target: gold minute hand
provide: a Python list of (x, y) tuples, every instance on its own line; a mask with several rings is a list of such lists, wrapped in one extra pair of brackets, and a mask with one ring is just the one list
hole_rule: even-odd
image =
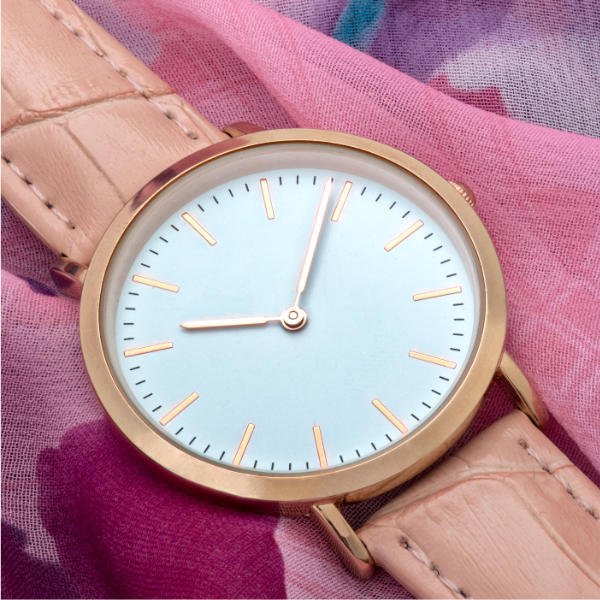
[(196, 320), (192, 320), (181, 323), (180, 326), (185, 329), (196, 330), (220, 328), (264, 325), (270, 322), (281, 321), (281, 317), (270, 317), (259, 315), (261, 316), (243, 317), (237, 317), (213, 319)]
[(333, 179), (330, 177), (325, 183), (315, 217), (312, 230), (309, 239), (304, 259), (297, 284), (296, 290), (297, 294), (293, 305), (298, 308), (301, 295), (305, 290), (314, 257), (320, 236), (325, 216), (332, 191)]

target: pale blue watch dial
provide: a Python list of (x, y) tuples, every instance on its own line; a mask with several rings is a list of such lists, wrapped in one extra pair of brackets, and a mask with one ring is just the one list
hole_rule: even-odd
[[(259, 161), (242, 176), (234, 176), (192, 195), (146, 233), (120, 278), (111, 315), (115, 372), (137, 409), (173, 442), (205, 459), (259, 472), (299, 473), (356, 462), (396, 443), (425, 422), (448, 397), (469, 359), (479, 327), (479, 289), (466, 242), (445, 212), (434, 213), (435, 197), (428, 204), (353, 168), (344, 169), (344, 160), (336, 159), (336, 170), (316, 159), (307, 164), (284, 154), (276, 168), (258, 168), (269, 161)], [(195, 330), (182, 329), (181, 324), (191, 320), (263, 316), (276, 317), (294, 303), (298, 277), (323, 188), (328, 178), (333, 178), (333, 188), (308, 283), (300, 303), (309, 316), (305, 327), (289, 332), (277, 320), (263, 325)], [(338, 221), (331, 220), (347, 181), (352, 183)], [(266, 180), (273, 211), (268, 209), (260, 179)], [(140, 353), (143, 349), (163, 344), (173, 347)]]

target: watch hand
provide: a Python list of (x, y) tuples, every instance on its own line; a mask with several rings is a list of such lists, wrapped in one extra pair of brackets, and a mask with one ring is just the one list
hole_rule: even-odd
[(306, 287), (307, 282), (316, 250), (330, 197), (332, 192), (333, 178), (330, 177), (325, 184), (317, 210), (305, 254), (296, 289), (297, 294), (293, 305), (298, 308), (300, 298)]
[(280, 322), (282, 317), (270, 317), (259, 315), (261, 316), (243, 317), (237, 317), (213, 319), (193, 320), (187, 321), (180, 324), (182, 328), (191, 330), (221, 328), (233, 327), (250, 326), (264, 325), (270, 322)]

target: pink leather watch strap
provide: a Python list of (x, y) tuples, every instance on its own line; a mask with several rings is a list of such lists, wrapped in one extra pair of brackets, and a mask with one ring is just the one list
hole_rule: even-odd
[(87, 265), (99, 239), (119, 209), (146, 183), (161, 171), (184, 156), (227, 137), (198, 114), (166, 84), (69, 0), (5, 0), (2, 4), (2, 130), (3, 136), (2, 159), (3, 197), (45, 243), (57, 252)]
[(518, 410), (497, 422), (375, 514), (359, 532), (375, 561), (418, 597), (458, 598), (462, 597), (549, 598), (600, 598), (600, 490), (580, 471)]

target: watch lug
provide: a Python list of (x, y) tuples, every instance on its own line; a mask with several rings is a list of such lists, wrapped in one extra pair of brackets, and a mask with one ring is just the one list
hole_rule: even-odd
[(367, 548), (334, 504), (312, 505), (310, 513), (312, 518), (324, 533), (340, 557), (344, 565), (354, 574), (363, 579), (370, 578), (375, 572), (375, 564)]
[(497, 375), (503, 378), (509, 385), (513, 393), (513, 398), (515, 405), (529, 417), (535, 425), (542, 429), (548, 420), (548, 413), (544, 404), (535, 391), (525, 375), (510, 355), (505, 350), (497, 370)]
[(247, 122), (236, 122), (226, 126), (222, 130), (225, 134), (232, 138), (239, 137), (247, 134), (262, 131), (265, 129), (255, 125)]
[(459, 183), (452, 181), (448, 181), (459, 193), (468, 204), (473, 208), (475, 207), (475, 196), (471, 189), (467, 185), (463, 183)]
[(54, 282), (62, 294), (71, 298), (80, 299), (86, 274), (89, 267), (65, 258), (57, 258), (50, 269), (50, 274)]

